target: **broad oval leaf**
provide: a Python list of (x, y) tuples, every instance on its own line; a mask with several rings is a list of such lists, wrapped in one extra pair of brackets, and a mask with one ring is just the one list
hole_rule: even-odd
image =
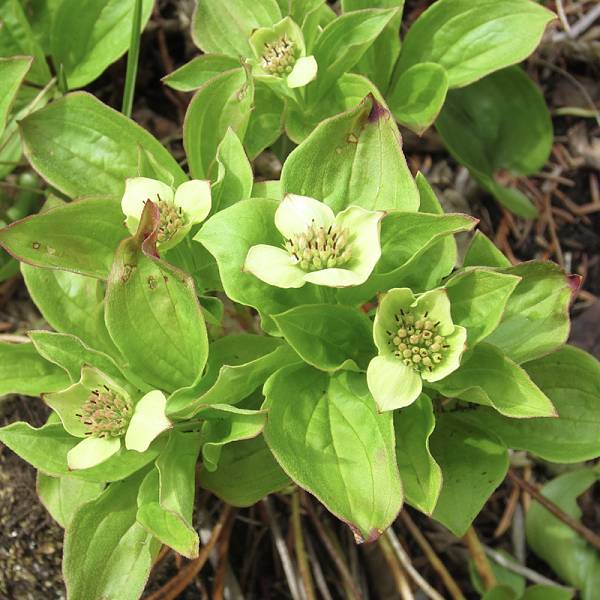
[(203, 469), (200, 474), (200, 483), (202, 487), (210, 491), (229, 504), (241, 507), (251, 506), (269, 494), (280, 490), (292, 483), (289, 478), (276, 461), (262, 436), (251, 439), (232, 443), (222, 447), (219, 463), (215, 472)]
[(164, 168), (173, 175), (176, 186), (188, 179), (174, 158), (152, 135), (131, 120), (102, 103), (93, 96), (83, 92), (75, 92), (67, 95), (43, 109), (33, 113), (19, 123), (23, 141), (24, 152), (35, 170), (50, 184), (70, 197), (86, 195), (109, 195), (120, 198), (124, 190), (126, 178), (138, 176), (138, 146), (142, 147)]
[(305, 362), (321, 370), (334, 371), (341, 369), (358, 369), (366, 370), (369, 361), (377, 352), (373, 342), (372, 324), (369, 318), (358, 309), (337, 305), (316, 304), (295, 307), (283, 313), (271, 316), (286, 340)]
[(396, 458), (406, 500), (410, 504), (426, 514), (431, 515), (437, 502), (442, 485), (442, 477), (441, 470), (431, 453), (429, 447), (429, 439), (435, 427), (435, 419), (431, 400), (423, 393), (412, 405), (394, 412), (394, 421), (396, 444)]
[(206, 53), (221, 53), (234, 57), (250, 57), (252, 53), (248, 41), (252, 31), (260, 27), (268, 27), (281, 20), (282, 15), (276, 0), (229, 0), (199, 0), (192, 19), (192, 37), (196, 45)]
[(557, 413), (551, 401), (531, 380), (525, 370), (511, 360), (499, 349), (489, 344), (483, 343), (477, 346), (468, 354), (459, 368), (434, 386), (439, 391), (449, 398), (459, 398), (466, 401), (491, 406), (505, 416), (515, 418), (548, 417), (557, 417)]
[(230, 127), (243, 141), (250, 116), (254, 99), (254, 83), (246, 68), (239, 67), (222, 73), (207, 81), (196, 93), (187, 110), (183, 127), (183, 140), (190, 170), (193, 177), (200, 179), (207, 179), (212, 176), (216, 163), (217, 148)]
[[(125, 2), (121, 0), (62, 0), (53, 17), (50, 38), (50, 53), (57, 68), (61, 65), (64, 69), (69, 89), (82, 87), (94, 80), (112, 63), (116, 61), (129, 48), (135, 2)], [(150, 17), (154, 3), (153, 0), (142, 0), (141, 17), (141, 30), (143, 30)]]
[(435, 121), (445, 101), (448, 88), (448, 76), (444, 68), (436, 63), (423, 62), (412, 66), (399, 77), (386, 96), (389, 107), (397, 121), (420, 135)]
[(110, 270), (116, 248), (127, 233), (123, 223), (123, 216), (119, 204), (112, 199), (102, 198), (90, 198), (65, 204), (15, 222), (0, 231), (0, 245), (20, 261), (39, 267), (65, 270), (100, 279), (106, 279)]
[(437, 504), (432, 516), (446, 526), (458, 537), (463, 536), (490, 496), (503, 480), (508, 468), (508, 453), (506, 448), (492, 431), (485, 430), (462, 419), (459, 413), (438, 414), (435, 429), (430, 441), (432, 455), (442, 469), (443, 484)]
[(415, 21), (405, 38), (397, 70), (401, 73), (416, 64), (424, 62), (436, 62), (445, 68), (448, 73), (450, 87), (461, 87), (481, 78), (492, 72), (519, 62), (526, 58), (538, 45), (547, 23), (554, 18), (554, 14), (538, 4), (529, 0), (479, 0), (475, 3), (471, 0), (438, 0)]
[(305, 365), (292, 365), (277, 372), (267, 383), (264, 390), (267, 400), (265, 405), (269, 412), (264, 434), (268, 445), (282, 467), (295, 482), (319, 498), (331, 512), (350, 526), (359, 541), (374, 540), (394, 521), (402, 504), (402, 489), (395, 458), (394, 433), (391, 413), (379, 414), (367, 388), (365, 376), (359, 373), (341, 372), (332, 376)]
[(292, 152), (286, 161), (281, 176), (283, 192), (309, 196), (327, 203), (336, 213), (351, 205), (358, 205), (368, 209), (416, 211), (419, 205), (419, 194), (402, 152), (402, 141), (396, 125), (388, 110), (372, 96), (368, 96), (355, 108), (322, 122), (301, 145)]
[(32, 58), (25, 56), (17, 56), (8, 58), (0, 58), (0, 79), (3, 83), (3, 87), (0, 90), (0, 136), (2, 135), (7, 121), (9, 112), (19, 88), (32, 63)]
[(37, 396), (42, 393), (59, 391), (66, 388), (70, 385), (69, 376), (65, 370), (42, 357), (31, 343), (12, 344), (0, 342), (0, 396), (7, 394), (20, 394), (30, 396)]
[(69, 598), (76, 600), (104, 599), (109, 600), (137, 600), (141, 595), (151, 569), (160, 549), (160, 543), (136, 521), (136, 502), (141, 476), (137, 476), (124, 481), (111, 484), (100, 496), (81, 507), (74, 516), (65, 537), (63, 570)]
[(508, 447), (518, 450), (526, 450), (548, 461), (560, 463), (575, 463), (600, 457), (600, 365), (596, 359), (580, 349), (570, 346), (566, 346), (551, 354), (525, 364), (525, 368), (533, 381), (553, 403), (558, 413), (558, 418), (513, 419), (504, 417), (493, 410), (484, 407), (465, 412), (464, 417), (497, 434)]
[(209, 80), (223, 72), (239, 67), (240, 63), (239, 59), (229, 56), (220, 54), (201, 54), (203, 55), (197, 56), (187, 63), (165, 76), (162, 80), (168, 86), (179, 91), (187, 92), (194, 91), (199, 88)]
[(207, 359), (208, 343), (205, 324), (192, 280), (187, 274), (159, 259), (145, 255), (134, 237), (123, 242), (119, 248), (108, 280), (105, 318), (110, 335), (126, 360), (129, 368), (149, 385), (166, 392), (191, 385), (200, 377)]

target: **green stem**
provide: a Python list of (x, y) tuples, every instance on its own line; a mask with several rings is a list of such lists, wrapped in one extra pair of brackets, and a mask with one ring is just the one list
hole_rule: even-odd
[(122, 107), (122, 112), (125, 116), (130, 117), (132, 111), (135, 88), (135, 84), (137, 73), (139, 54), (141, 31), (142, 0), (135, 0), (129, 50), (128, 54), (126, 76)]

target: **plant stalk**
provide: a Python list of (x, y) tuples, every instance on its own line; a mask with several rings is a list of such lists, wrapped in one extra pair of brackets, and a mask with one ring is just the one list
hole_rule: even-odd
[(130, 43), (127, 61), (126, 75), (122, 107), (122, 112), (125, 116), (130, 117), (132, 112), (135, 89), (135, 85), (137, 74), (139, 55), (141, 31), (142, 0), (135, 0), (133, 16)]

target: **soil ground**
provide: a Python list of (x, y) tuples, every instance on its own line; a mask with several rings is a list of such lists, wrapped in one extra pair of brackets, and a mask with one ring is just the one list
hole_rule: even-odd
[[(528, 73), (540, 86), (554, 117), (555, 141), (551, 158), (539, 176), (519, 179), (518, 186), (534, 200), (541, 213), (536, 221), (523, 221), (504, 211), (471, 180), (466, 170), (449, 157), (433, 128), (420, 139), (404, 131), (405, 151), (412, 171), (422, 170), (435, 187), (448, 208), (472, 214), (480, 219), (480, 227), (513, 261), (543, 258), (557, 261), (567, 270), (584, 276), (583, 285), (572, 307), (573, 324), (571, 342), (600, 357), (600, 136), (600, 122), (593, 112), (600, 104), (600, 18), (574, 40), (558, 40), (558, 35), (564, 28), (559, 21), (550, 27), (538, 51), (525, 64)], [(60, 562), (62, 533), (36, 498), (34, 471), (0, 444), (0, 600), (64, 599)], [(291, 597), (280, 557), (275, 550), (272, 536), (274, 519), (291, 545), (289, 520), (291, 496), (282, 494), (230, 518), (214, 551), (214, 565), (206, 566), (184, 591), (168, 598), (240, 598), (235, 589), (242, 589), (245, 599), (285, 599)], [(166, 144), (177, 158), (184, 158), (181, 142), (181, 123), (191, 95), (173, 92), (161, 84), (160, 78), (197, 54), (188, 33), (193, 0), (160, 0), (143, 36), (134, 118)], [(316, 507), (320, 530), (312, 519), (303, 515), (307, 551), (315, 573), (321, 572), (323, 582), (319, 589), (329, 590), (332, 598), (351, 598), (352, 591), (343, 585), (324, 540), (333, 540), (337, 556), (346, 564), (357, 587), (364, 597), (385, 600), (401, 597), (402, 576), (390, 561), (388, 570), (380, 567), (387, 559), (380, 545), (356, 547), (348, 530)], [(521, 504), (514, 501), (516, 487), (507, 481), (494, 494), (474, 525), (484, 543), (516, 553), (524, 552)], [(409, 510), (409, 514), (436, 550), (467, 598), (477, 598), (468, 573), (469, 554), (464, 544), (435, 523)], [(19, 278), (0, 284), (0, 333), (16, 335), (43, 325)], [(47, 413), (39, 399), (12, 398), (0, 401), (0, 425), (20, 419), (40, 426)], [(124, 60), (118, 61), (89, 89), (106, 103), (119, 108), (125, 69)], [(444, 596), (438, 577), (403, 522), (395, 529), (417, 570)], [(180, 578), (185, 561), (166, 553), (153, 574), (147, 593), (151, 596), (168, 580)], [(592, 0), (546, 2), (551, 9), (562, 7), (571, 26), (581, 21), (597, 4)], [(209, 530), (221, 508), (215, 499), (201, 493), (198, 512), (198, 526)], [(580, 499), (586, 525), (599, 531), (598, 490), (593, 490)], [(530, 461), (526, 473), (539, 484), (557, 471), (555, 466)], [(424, 0), (406, 0), (404, 28), (431, 3)], [(557, 579), (550, 569), (529, 553), (526, 564), (539, 573)], [(278, 165), (273, 155), (267, 154), (256, 161), (255, 168), (258, 176), (263, 164)]]

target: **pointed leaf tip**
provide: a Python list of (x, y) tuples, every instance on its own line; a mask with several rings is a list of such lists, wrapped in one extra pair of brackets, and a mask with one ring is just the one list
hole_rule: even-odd
[(144, 206), (137, 231), (134, 237), (142, 252), (147, 256), (159, 257), (157, 249), (157, 240), (160, 221), (160, 212), (157, 204), (148, 199)]
[(378, 102), (374, 95), (371, 93), (365, 98), (372, 103), (372, 107), (370, 112), (368, 116), (368, 121), (371, 123), (384, 119), (386, 120), (390, 118), (390, 113), (388, 109), (382, 104)]

